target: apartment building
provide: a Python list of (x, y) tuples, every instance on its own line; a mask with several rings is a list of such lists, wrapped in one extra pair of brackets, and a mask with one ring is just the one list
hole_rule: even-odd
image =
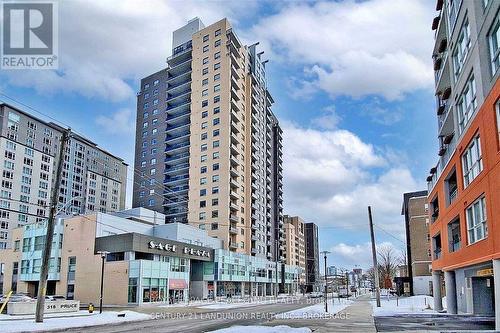
[(173, 32), (172, 56), (167, 58), (167, 67), (141, 80), (141, 88), (137, 98), (137, 120), (135, 165), (136, 171), (133, 196), (133, 207), (144, 207), (165, 214), (165, 223), (179, 222), (191, 224), (222, 240), (225, 249), (268, 259), (284, 260), (284, 240), (282, 194), (282, 131), (271, 109), (274, 101), (268, 89), (265, 68), (266, 62), (257, 48), (258, 43), (249, 46), (243, 45), (226, 18), (206, 27), (200, 19), (196, 18)]
[[(0, 249), (5, 248), (10, 244), (10, 231), (20, 226), (45, 220), (49, 212), (50, 195), (55, 181), (55, 173), (62, 133), (65, 129), (51, 122), (46, 122), (9, 104), (0, 103), (0, 149), (4, 152), (0, 155), (2, 172), (0, 195)], [(58, 202), (62, 213), (81, 213), (95, 211), (115, 211), (124, 208), (125, 200), (127, 165), (123, 160), (105, 151), (89, 140), (73, 133), (66, 147)]]
[(285, 215), (284, 218), (285, 240), (285, 256), (286, 264), (298, 266), (301, 270), (299, 277), (299, 285), (301, 289), (305, 290), (306, 282), (306, 259), (305, 236), (305, 222), (298, 216), (293, 216)]
[(400, 276), (408, 276), (410, 279), (409, 283), (411, 295), (430, 295), (431, 289), (431, 255), (427, 195), (427, 191), (418, 191), (403, 194), (402, 214), (405, 219), (407, 265), (405, 266), (406, 274)]
[(499, 26), (499, 1), (446, 0), (437, 2), (437, 15), (432, 24), (435, 34), (434, 61), (438, 124), (438, 138), (440, 143), (438, 163), (431, 169), (428, 177), (430, 230), (432, 253), (433, 286), (435, 309), (441, 310), (441, 291), (443, 284), (446, 295), (447, 311), (451, 313), (471, 313), (481, 315), (496, 314), (497, 329), (500, 329), (500, 307), (493, 304), (500, 304), (500, 283), (494, 279), (500, 275), (500, 232), (498, 226), (500, 213), (499, 180), (500, 167), (499, 122), (500, 118), (499, 103), (500, 90), (499, 75)]
[(319, 247), (318, 232), (318, 228), (316, 224), (311, 222), (309, 223), (305, 223), (305, 246), (306, 268), (306, 279), (307, 291), (316, 291), (320, 290), (319, 257)]

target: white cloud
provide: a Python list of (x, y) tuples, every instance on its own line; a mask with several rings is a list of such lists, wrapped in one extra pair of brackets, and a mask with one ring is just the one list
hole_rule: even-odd
[[(331, 262), (339, 268), (346, 268), (348, 269), (353, 268), (353, 265), (358, 265), (364, 269), (367, 269), (373, 266), (372, 255), (372, 250), (370, 241), (364, 243), (351, 245), (344, 243), (340, 243), (334, 246), (330, 249), (331, 255)], [(402, 255), (403, 246), (400, 244), (394, 244), (391, 242), (381, 242), (376, 244), (376, 248), (378, 252), (382, 248), (389, 248), (393, 249), (395, 257)]]
[(96, 124), (103, 128), (107, 132), (111, 134), (134, 134), (135, 130), (135, 117), (134, 119), (135, 112), (130, 109), (121, 109), (108, 116), (101, 115), (96, 118)]
[(386, 158), (383, 150), (362, 141), (359, 137), (348, 131), (339, 129), (324, 131), (302, 128), (290, 123), (284, 123), (284, 176), (285, 210), (288, 214), (301, 216), (306, 220), (315, 222), (321, 227), (337, 227), (358, 232), (367, 228), (367, 206), (372, 205), (376, 224), (391, 232), (397, 237), (403, 238), (404, 226), (400, 212), (403, 193), (418, 189), (422, 185), (415, 180), (407, 167), (403, 163), (395, 164), (396, 155), (391, 150)]
[(232, 18), (231, 23), (238, 23), (238, 14), (247, 14), (256, 8), (257, 4), (234, 2), (167, 1), (153, 0), (139, 2), (131, 0), (86, 1), (59, 1), (59, 71), (39, 70), (6, 71), (2, 73), (11, 85), (34, 88), (39, 94), (54, 94), (62, 92), (113, 101), (134, 100), (135, 96), (132, 86), (136, 85), (135, 81), (160, 69), (165, 65), (166, 58), (171, 54), (171, 41), (172, 31), (187, 23), (189, 19), (198, 16), (208, 24), (215, 22), (226, 16)]
[(322, 129), (331, 130), (335, 129), (340, 122), (341, 120), (341, 116), (337, 114), (334, 104), (330, 106), (326, 107), (323, 110), (322, 115), (312, 119), (311, 122), (312, 125)]
[(345, 95), (356, 97), (375, 94), (390, 100), (401, 98), (405, 93), (418, 89), (431, 87), (433, 82), (432, 77), (431, 56), (433, 40), (430, 25), (434, 12), (432, 4), (423, 0), (373, 0), (361, 2), (349, 1), (335, 2), (293, 3), (274, 14), (259, 21), (248, 35), (259, 38), (272, 59), (280, 59), (305, 66), (305, 73), (313, 76), (293, 85), (292, 96), (309, 95), (314, 88), (323, 90), (332, 96)]

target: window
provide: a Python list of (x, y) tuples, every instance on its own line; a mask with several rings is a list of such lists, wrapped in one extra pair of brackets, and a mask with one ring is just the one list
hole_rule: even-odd
[(203, 162), (207, 161), (207, 155), (201, 155), (200, 159), (202, 163)]
[(202, 118), (204, 118), (208, 117), (208, 111), (203, 111), (202, 114)]
[(215, 107), (213, 110), (214, 115), (219, 113), (220, 111), (220, 107)]
[(485, 197), (481, 197), (470, 206), (467, 208), (466, 213), (468, 233), (468, 243), (472, 244), (483, 239), (487, 237), (488, 232), (487, 227), (486, 211), (485, 202)]
[(213, 188), (212, 186), (212, 194), (218, 194), (219, 192), (219, 188), (218, 186), (214, 186)]
[(500, 65), (500, 49), (499, 45), (500, 41), (500, 19), (497, 13), (497, 17), (490, 32), (488, 37), (489, 41), (492, 72), (494, 75)]
[(221, 40), (219, 39), (214, 42), (214, 47), (219, 47), (221, 44)]
[(202, 86), (208, 85), (208, 78), (206, 78), (202, 80)]
[(500, 141), (500, 99), (496, 104), (496, 113), (497, 125), (497, 129), (499, 137), (499, 143)]
[(460, 34), (457, 40), (457, 44), (455, 49), (453, 53), (453, 60), (455, 80), (457, 79), (460, 74), (467, 57), (469, 50), (471, 46), (470, 29), (469, 25), (468, 20), (465, 20), (461, 29)]
[(218, 230), (218, 223), (212, 223), (211, 226), (211, 230)]
[(202, 144), (200, 147), (200, 148), (202, 152), (207, 150), (207, 144)]
[(464, 187), (467, 187), (478, 175), (483, 169), (481, 152), (480, 137), (476, 136), (471, 142), (462, 156), (462, 165), (464, 181)]
[(220, 156), (219, 152), (214, 152), (213, 155), (213, 159), (218, 159)]
[(214, 92), (219, 92), (220, 90), (220, 84), (218, 84), (214, 86)]
[(209, 95), (208, 94), (208, 89), (204, 89), (202, 92), (202, 97)]
[(206, 44), (203, 48), (203, 52), (205, 53), (209, 51), (209, 46), (207, 45)]
[(214, 103), (216, 103), (220, 102), (220, 96), (218, 95), (213, 97), (215, 98), (213, 99)]
[(212, 182), (218, 182), (220, 178), (219, 175), (213, 175), (212, 178)]
[(208, 182), (207, 181), (206, 177), (202, 177), (201, 179), (200, 177), (200, 185), (204, 185)]
[(216, 81), (220, 80), (220, 73), (219, 73), (215, 75), (214, 76), (214, 81)]
[(204, 133), (202, 133), (201, 136), (201, 140), (206, 140), (208, 136), (206, 132)]
[(219, 124), (220, 122), (220, 118), (216, 118), (214, 119), (213, 120), (213, 125), (215, 126)]
[(214, 63), (214, 70), (216, 70), (220, 69), (220, 63), (216, 63), (215, 65)]
[(206, 196), (207, 190), (205, 189), (201, 189), (200, 192), (200, 196)]
[(215, 31), (215, 35), (216, 37), (221, 35), (221, 29), (219, 29)]
[(449, 27), (448, 31), (450, 35), (452, 34), (457, 18), (459, 10), (463, 0), (449, 0), (447, 8), (448, 8), (448, 17)]
[(219, 170), (219, 163), (214, 163), (212, 167), (212, 170), (215, 171)]
[(216, 210), (212, 211), (212, 218), (218, 218), (218, 212), (219, 211)]
[(213, 148), (216, 148), (220, 146), (220, 144), (219, 140), (215, 140), (217, 141), (213, 141)]
[(220, 132), (219, 129), (215, 129), (217, 130), (213, 130), (213, 137), (219, 136)]
[(203, 174), (207, 172), (207, 167), (206, 166), (202, 166), (200, 169), (200, 173)]
[(200, 212), (199, 215), (199, 220), (205, 220), (206, 218), (206, 212)]
[(201, 129), (206, 129), (208, 125), (208, 123), (207, 122), (203, 122), (201, 125)]
[(214, 59), (219, 59), (221, 55), (220, 50), (218, 53), (217, 51), (214, 55)]
[(153, 84), (155, 86), (157, 86), (159, 84), (159, 80), (158, 79), (154, 81)]
[(207, 65), (209, 61), (208, 57), (205, 57), (202, 62), (205, 66), (206, 63)]
[(441, 236), (442, 235), (438, 234), (432, 238), (432, 246), (434, 254), (434, 260), (441, 258), (442, 250)]
[(203, 42), (207, 42), (209, 39), (209, 35), (204, 35), (203, 38)]
[(202, 100), (202, 107), (207, 107), (208, 105), (208, 100), (204, 100), (203, 102)]
[(200, 208), (202, 208), (206, 207), (206, 200), (202, 200), (201, 202), (200, 200)]
[(460, 231), (460, 221), (458, 218), (448, 224), (448, 236), (449, 248), (449, 252), (454, 252), (460, 249), (461, 243), (460, 245), (461, 240)]
[(202, 71), (202, 75), (204, 75), (208, 74), (208, 68), (203, 68)]
[(453, 167), (453, 169), (449, 174), (445, 180), (445, 190), (447, 195), (446, 197), (446, 201), (447, 205), (449, 205), (454, 202), (457, 196), (458, 189), (457, 184), (457, 179), (455, 167)]
[(218, 198), (214, 198), (213, 200), (212, 198), (212, 206), (218, 206)]
[(459, 126), (460, 133), (462, 133), (467, 125), (473, 114), (477, 106), (476, 93), (476, 89), (474, 76), (471, 74), (463, 90), (457, 103), (457, 107)]

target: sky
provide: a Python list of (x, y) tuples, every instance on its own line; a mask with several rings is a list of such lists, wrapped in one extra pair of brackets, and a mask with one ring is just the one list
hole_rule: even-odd
[[(284, 131), (284, 214), (297, 215), (319, 226), (320, 250), (330, 251), (327, 264), (345, 268), (370, 266), (371, 255), (367, 205), (372, 205), (377, 246), (392, 246), (399, 254), (404, 247), (404, 221), (401, 210), (403, 192), (426, 190), (425, 179), (429, 169), (437, 160), (436, 122), (433, 90), (432, 49), (434, 41), (431, 23), (435, 13), (435, 0), (303, 1), (191, 1), (129, 0), (83, 1), (59, 1), (59, 70), (0, 70), (0, 100), (25, 108), (17, 101), (59, 120), (132, 165), (134, 161), (136, 98), (140, 79), (165, 67), (167, 57), (171, 55), (172, 31), (198, 16), (207, 26), (227, 16), (241, 40), (247, 44), (258, 42), (266, 60), (267, 83), (275, 101), (273, 108)], [(133, 171), (129, 169), (128, 202), (130, 207)]]

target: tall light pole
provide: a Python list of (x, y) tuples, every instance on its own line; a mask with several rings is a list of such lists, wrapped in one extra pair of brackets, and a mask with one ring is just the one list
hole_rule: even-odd
[(328, 303), (327, 305), (328, 296), (327, 277), (327, 254), (331, 253), (328, 251), (323, 251), (320, 253), (324, 255), (324, 266), (325, 270), (324, 274), (325, 280), (325, 292), (324, 296), (325, 304), (325, 312), (328, 312)]
[(381, 308), (380, 295), (380, 290), (379, 277), (378, 270), (377, 255), (376, 250), (375, 239), (373, 227), (373, 222), (371, 206), (368, 206), (369, 223), (371, 240), (372, 250), (372, 256), (375, 280), (376, 306)]
[(111, 253), (107, 251), (98, 251), (97, 253), (101, 255), (102, 262), (101, 267), (101, 273), (100, 292), (100, 302), (99, 311), (100, 315), (102, 312), (103, 298), (103, 294), (104, 274), (104, 265), (107, 254)]

